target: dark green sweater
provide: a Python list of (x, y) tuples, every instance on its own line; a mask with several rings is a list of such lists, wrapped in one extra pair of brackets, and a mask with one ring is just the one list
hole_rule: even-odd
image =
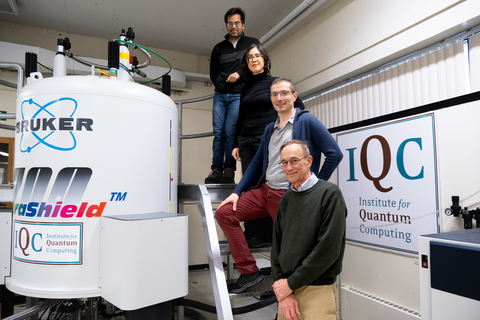
[(345, 244), (345, 231), (347, 210), (344, 199), (340, 190), (337, 186), (320, 179), (315, 185), (306, 191), (298, 192), (290, 190), (285, 193), (281, 199), (274, 225), (273, 245), (271, 255), (272, 270), (275, 281), (281, 279), (287, 279), (289, 287), (294, 290), (306, 285), (326, 285), (333, 284), (341, 270)]

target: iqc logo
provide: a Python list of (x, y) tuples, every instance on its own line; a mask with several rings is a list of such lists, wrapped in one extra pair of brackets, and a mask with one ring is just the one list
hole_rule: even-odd
[[(77, 101), (72, 98), (64, 97), (49, 102), (42, 106), (32, 99), (24, 100), (21, 105), (21, 112), (22, 120), (16, 123), (16, 134), (21, 134), (20, 141), (20, 151), (29, 153), (37, 146), (42, 145), (55, 150), (62, 151), (69, 151), (75, 149), (77, 144), (74, 131), (93, 131), (93, 120), (89, 118), (73, 118), (77, 109)], [(67, 117), (56, 117), (55, 113), (66, 113)]]
[[(381, 181), (386, 178), (390, 171), (392, 159), (392, 152), (389, 144), (386, 138), (381, 135), (372, 135), (365, 139), (362, 145), (360, 153), (360, 167), (365, 178), (373, 182), (374, 187), (379, 191), (385, 193), (392, 191), (394, 186), (382, 186)], [(407, 145), (415, 147), (422, 151), (422, 138), (410, 138), (401, 142), (396, 151), (396, 163), (398, 171), (402, 177), (408, 180), (418, 180), (424, 178), (424, 166), (418, 166), (415, 172), (408, 173), (405, 165), (406, 149)], [(376, 177), (371, 174), (368, 164), (368, 151), (369, 143), (373, 140), (377, 140), (380, 144), (383, 162), (383, 167), (381, 173)], [(355, 162), (354, 160), (356, 147), (347, 149), (349, 157), (349, 179), (346, 181), (359, 181), (356, 179)]]
[[(89, 168), (65, 168), (59, 171), (54, 181), (52, 179), (52, 169), (47, 167), (39, 167), (35, 168), (31, 168), (26, 172), (25, 168), (16, 168), (16, 179), (14, 195), (15, 204), (14, 202), (13, 214), (18, 216), (52, 218), (70, 218), (74, 217), (79, 218), (85, 217), (90, 218), (101, 217), (107, 202), (101, 202), (98, 204), (91, 204), (87, 202), (81, 202), (83, 196), (92, 175), (92, 170)], [(47, 201), (43, 201), (46, 195), (47, 189), (52, 180), (53, 184)], [(23, 185), (23, 191), (21, 195), (17, 194)], [(80, 206), (75, 205), (81, 203)]]
[(46, 223), (15, 220), (14, 225), (13, 258), (18, 261), (28, 263), (54, 265), (78, 265), (82, 264), (83, 244), (83, 223)]

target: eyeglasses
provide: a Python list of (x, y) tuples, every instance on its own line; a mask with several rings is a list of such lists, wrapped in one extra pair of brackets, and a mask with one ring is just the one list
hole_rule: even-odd
[(296, 159), (296, 158), (288, 160), (287, 162), (287, 160), (283, 160), (278, 164), (280, 164), (284, 167), (288, 165), (289, 162), (292, 166), (297, 164), (302, 160), (306, 158), (307, 157), (302, 157), (304, 158)]
[(263, 55), (259, 54), (257, 54), (253, 56), (248, 55), (246, 59), (248, 63), (249, 62), (252, 61), (254, 59), (258, 61), (261, 58), (263, 58)]
[(226, 23), (226, 26), (230, 28), (234, 26), (233, 25), (238, 28), (242, 23), (241, 21), (238, 21), (234, 22), (230, 22)]
[(290, 93), (295, 93), (292, 91), (282, 91), (284, 92), (277, 93), (275, 92), (270, 94), (271, 97), (273, 98), (277, 98), (279, 96), (283, 97), (281, 98), (286, 98), (289, 94)]

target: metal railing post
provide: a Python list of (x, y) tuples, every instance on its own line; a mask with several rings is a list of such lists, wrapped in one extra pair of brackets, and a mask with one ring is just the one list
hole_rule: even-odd
[(182, 149), (183, 139), (192, 139), (213, 136), (213, 132), (204, 133), (188, 135), (183, 135), (183, 104), (199, 102), (207, 100), (212, 99), (214, 95), (213, 94), (207, 96), (189, 99), (177, 101), (175, 103), (178, 107), (178, 118), (179, 116), (178, 123), (178, 175), (177, 179), (178, 183), (182, 183), (182, 156), (183, 152)]
[(178, 133), (177, 137), (178, 141), (178, 178), (177, 182), (181, 184), (182, 178), (182, 157), (183, 153), (182, 144), (182, 137), (183, 108), (183, 103), (179, 101), (178, 106), (178, 113), (179, 117), (178, 122)]

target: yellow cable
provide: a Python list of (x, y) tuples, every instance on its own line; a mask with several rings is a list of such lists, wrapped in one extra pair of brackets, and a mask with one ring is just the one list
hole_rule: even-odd
[(98, 68), (96, 69), (106, 76), (111, 76), (107, 73), (106, 73), (100, 69)]

